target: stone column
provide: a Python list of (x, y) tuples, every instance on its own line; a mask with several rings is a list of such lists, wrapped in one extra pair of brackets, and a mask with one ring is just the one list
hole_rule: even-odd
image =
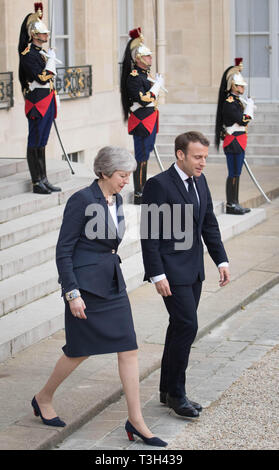
[[(165, 0), (157, 0), (157, 5), (156, 3), (157, 9), (156, 19), (157, 25), (156, 24), (157, 33), (156, 44), (157, 66), (157, 72), (162, 74), (165, 79), (165, 65), (166, 47), (165, 28), (166, 30), (165, 19)], [(163, 103), (165, 102), (165, 93), (161, 92), (160, 102)]]

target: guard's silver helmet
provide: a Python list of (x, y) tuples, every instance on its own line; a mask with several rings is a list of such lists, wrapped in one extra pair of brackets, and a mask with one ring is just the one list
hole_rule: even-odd
[(233, 85), (247, 86), (247, 84), (244, 79), (241, 73), (243, 69), (243, 59), (241, 58), (236, 58), (235, 61), (235, 66), (231, 67), (228, 72), (226, 76), (227, 84), (227, 90), (229, 91)]
[(132, 40), (130, 44), (130, 50), (132, 59), (135, 63), (136, 58), (143, 62), (145, 61), (141, 59), (145, 56), (149, 56), (153, 54), (152, 53), (150, 49), (144, 44), (144, 38), (141, 32), (141, 28), (139, 27), (129, 32), (129, 34)]
[(49, 34), (50, 32), (47, 27), (43, 22), (42, 20), (43, 14), (43, 7), (42, 3), (35, 3), (35, 13), (31, 14), (28, 19), (27, 22), (27, 29), (30, 41), (34, 35), (39, 34)]

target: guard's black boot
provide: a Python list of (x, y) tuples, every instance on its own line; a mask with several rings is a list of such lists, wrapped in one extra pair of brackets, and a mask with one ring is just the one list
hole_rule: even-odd
[(27, 150), (27, 160), (33, 186), (33, 193), (40, 194), (50, 194), (51, 192), (44, 184), (41, 180), (40, 169), (40, 167), (38, 157), (38, 149), (34, 147), (28, 147)]
[(40, 172), (41, 180), (46, 187), (48, 189), (52, 192), (60, 192), (62, 188), (54, 186), (48, 181), (46, 174), (46, 170), (45, 153), (45, 147), (39, 147), (38, 150)]
[(142, 161), (144, 162), (137, 162), (137, 167), (134, 173), (133, 172), (134, 188), (134, 204), (139, 206), (142, 202), (142, 193), (144, 185), (146, 181), (147, 169), (147, 161)]
[(245, 213), (248, 213), (252, 210), (249, 208), (244, 208), (240, 205), (238, 201), (239, 201), (239, 190), (240, 176), (237, 176), (236, 179), (236, 184), (237, 188), (236, 192), (237, 196), (237, 203), (240, 208), (244, 210)]
[(238, 204), (238, 193), (237, 178), (235, 177), (227, 177), (226, 186), (226, 197), (227, 201), (226, 206), (226, 213), (229, 214), (239, 215), (243, 215), (245, 214), (245, 210)]

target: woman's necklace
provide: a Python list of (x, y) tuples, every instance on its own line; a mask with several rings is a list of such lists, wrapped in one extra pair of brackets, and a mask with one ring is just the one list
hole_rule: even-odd
[(114, 205), (115, 201), (115, 195), (105, 195), (105, 192), (102, 184), (99, 180), (99, 183), (98, 183), (101, 190), (103, 194), (105, 199), (108, 206), (110, 206)]
[(115, 203), (115, 196), (113, 195), (108, 195), (110, 196), (106, 197), (106, 201), (108, 206), (113, 206)]

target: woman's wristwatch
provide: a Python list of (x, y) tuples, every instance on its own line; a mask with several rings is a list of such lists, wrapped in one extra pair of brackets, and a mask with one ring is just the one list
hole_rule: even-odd
[(65, 296), (67, 301), (70, 301), (77, 298), (81, 296), (80, 291), (77, 289), (75, 289), (71, 291), (66, 293)]

